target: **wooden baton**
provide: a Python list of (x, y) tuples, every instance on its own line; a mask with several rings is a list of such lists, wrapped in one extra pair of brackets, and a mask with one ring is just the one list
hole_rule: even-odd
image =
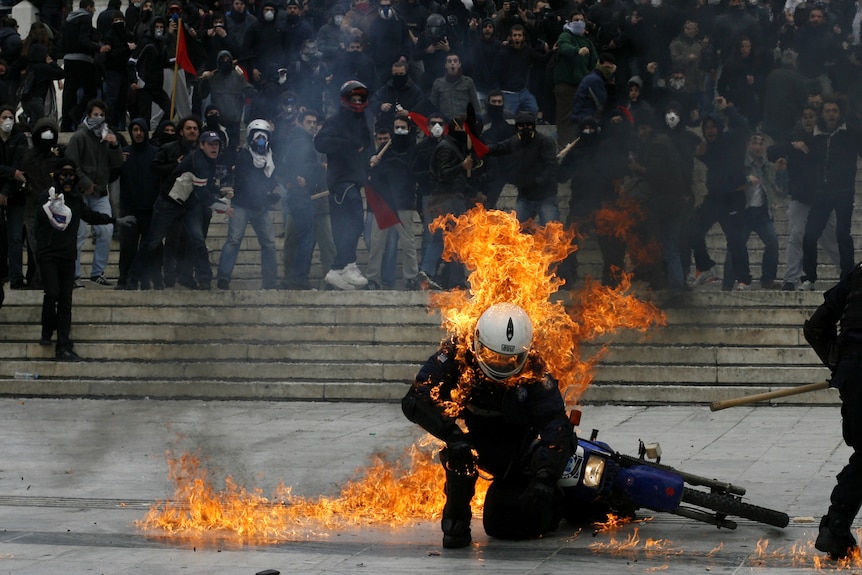
[(728, 408), (789, 396), (825, 389), (829, 386), (829, 382), (825, 381), (817, 383), (788, 388), (746, 396), (714, 402), (710, 404), (710, 411), (716, 411)]

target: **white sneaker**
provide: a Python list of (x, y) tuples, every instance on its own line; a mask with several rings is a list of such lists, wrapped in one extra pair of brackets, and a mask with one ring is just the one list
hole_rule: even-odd
[(814, 291), (815, 289), (814, 282), (808, 281), (810, 280), (806, 280), (799, 284), (799, 285), (797, 289), (800, 291)]
[(361, 273), (356, 263), (355, 262), (346, 266), (341, 272), (341, 276), (344, 280), (357, 288), (363, 288), (368, 284), (368, 280)]
[(697, 270), (694, 277), (692, 282), (689, 284), (691, 287), (695, 287), (716, 281), (719, 279), (718, 275), (716, 274), (714, 266), (704, 271)]
[(345, 270), (338, 270), (330, 269), (327, 273), (324, 279), (325, 282), (337, 289), (347, 291), (356, 289), (355, 286), (348, 282), (343, 276)]

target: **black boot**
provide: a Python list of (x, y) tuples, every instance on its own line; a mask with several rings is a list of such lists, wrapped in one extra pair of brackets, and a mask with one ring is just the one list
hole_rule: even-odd
[(815, 548), (828, 554), (830, 559), (840, 559), (848, 556), (851, 551), (856, 545), (856, 541), (851, 533), (850, 528), (852, 521), (843, 516), (834, 513), (830, 511), (830, 513), (822, 518), (820, 523), (818, 535), (815, 542)]
[(471, 537), (470, 518), (464, 519), (452, 519), (444, 518), (442, 521), (443, 540), (442, 544), (444, 548), (452, 549), (457, 548), (462, 548), (470, 545), (472, 540)]

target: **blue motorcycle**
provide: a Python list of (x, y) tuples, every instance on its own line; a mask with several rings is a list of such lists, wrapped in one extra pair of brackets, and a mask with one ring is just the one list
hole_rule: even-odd
[[(661, 450), (658, 444), (646, 445), (640, 441), (638, 458), (616, 452), (607, 444), (597, 440), (598, 430), (593, 430), (589, 440), (579, 438), (577, 448), (558, 483), (564, 494), (563, 516), (570, 522), (575, 523), (604, 519), (607, 513), (633, 517), (638, 509), (647, 509), (658, 512), (665, 512), (704, 522), (722, 528), (735, 529), (738, 524), (727, 516), (734, 516), (781, 528), (788, 526), (789, 516), (785, 513), (749, 504), (741, 501), (746, 489), (731, 484), (686, 473), (660, 463)], [(688, 485), (706, 488), (696, 489)]]

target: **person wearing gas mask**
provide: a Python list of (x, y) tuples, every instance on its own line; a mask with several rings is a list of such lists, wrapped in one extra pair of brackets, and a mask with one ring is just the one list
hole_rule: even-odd
[(319, 50), (317, 44), (314, 40), (307, 40), (302, 46), (298, 60), (292, 63), (289, 68), (287, 84), (290, 90), (296, 92), (299, 101), (307, 108), (315, 110), (325, 110), (325, 106), (329, 103), (334, 75), (327, 65), (322, 61), (322, 54)]
[(262, 289), (277, 289), (277, 264), (275, 243), (270, 208), (280, 198), (279, 185), (275, 176), (275, 168), (270, 147), (272, 127), (266, 120), (258, 119), (250, 121), (246, 129), (248, 145), (239, 152), (234, 172), (233, 196), (229, 210), (228, 233), (226, 241), (221, 251), (216, 279), (218, 289), (229, 290), (232, 273), (247, 226), (251, 222), (261, 250)]
[[(124, 160), (117, 135), (106, 125), (107, 107), (105, 103), (98, 100), (94, 100), (87, 104), (87, 117), (70, 139), (65, 151), (66, 157), (77, 163), (84, 195), (83, 200), (90, 209), (110, 216), (112, 212), (108, 190), (112, 170), (119, 168)], [(99, 286), (110, 286), (114, 284), (106, 279), (104, 273), (107, 267), (113, 232), (113, 225), (93, 225), (92, 232), (95, 242), (95, 248), (91, 270), (89, 277), (92, 283)], [(78, 231), (78, 256), (76, 262), (76, 280), (81, 277), (81, 250), (87, 235), (87, 226), (83, 223)]]
[(564, 402), (555, 379), (546, 369), (540, 356), (532, 350), (533, 325), (524, 308), (509, 302), (491, 305), (480, 316), (470, 339), (451, 337), (425, 362), (402, 401), (402, 409), (406, 417), (446, 444), (439, 454), (446, 478), (445, 489), (446, 500), (442, 513), (443, 548), (468, 547), (472, 541), (470, 505), (479, 471), (494, 476), (484, 502), (483, 525), (488, 536), (503, 539), (526, 539), (554, 531), (561, 520), (561, 493), (556, 485), (577, 445), (576, 435), (566, 415)]
[(326, 283), (340, 290), (363, 289), (369, 283), (357, 266), (357, 244), (364, 230), (365, 214), (361, 189), (367, 180), (367, 169), (372, 149), (371, 137), (364, 115), (368, 103), (369, 89), (359, 81), (349, 81), (341, 86), (341, 107), (337, 115), (328, 118), (314, 139), (315, 150), (327, 155), (327, 185), (329, 190), (330, 212), (336, 255), (333, 267), (324, 278)]
[(53, 187), (41, 194), (39, 201), (42, 206), (36, 213), (37, 258), (42, 276), (44, 293), (41, 317), (41, 329), (40, 346), (50, 346), (55, 332), (57, 336), (55, 351), (56, 359), (63, 361), (81, 361), (81, 357), (74, 351), (71, 338), (72, 300), (75, 278), (76, 246), (77, 231), (82, 221), (92, 225), (113, 225), (130, 226), (136, 221), (132, 215), (114, 219), (111, 215), (92, 210), (85, 201), (79, 176), (79, 165), (67, 157), (57, 162), (53, 176)]
[(407, 58), (413, 51), (413, 43), (408, 30), (406, 22), (400, 15), (393, 5), (393, 0), (380, 0), (378, 6), (378, 17), (372, 21), (369, 29), (368, 46), (368, 53), (374, 62), (378, 74), (377, 85), (381, 86), (389, 80), (388, 66), (401, 58)]
[(412, 56), (414, 60), (423, 62), (424, 72), (419, 83), (425, 93), (429, 91), (435, 79), (444, 75), (446, 57), (450, 51), (459, 51), (461, 47), (451, 32), (449, 25), (442, 14), (432, 14), (427, 18), (425, 30), (419, 37), (415, 44)]
[(519, 222), (525, 222), (532, 218), (545, 225), (551, 221), (559, 221), (559, 212), (557, 196), (557, 181), (558, 167), (556, 143), (553, 139), (537, 131), (535, 116), (528, 112), (519, 112), (515, 118), (516, 134), (506, 140), (489, 146), (489, 156), (510, 155), (508, 159), (513, 165), (510, 175), (510, 183), (516, 186), (518, 193), (515, 209)]
[(135, 64), (129, 68), (129, 75), (130, 87), (135, 92), (136, 103), (134, 116), (144, 118), (148, 120), (152, 117), (152, 104), (155, 103), (167, 116), (171, 108), (171, 99), (164, 90), (163, 85), (165, 68), (168, 64), (168, 56), (165, 48), (166, 38), (166, 27), (165, 20), (161, 17), (155, 17), (147, 34), (143, 36), (133, 55)]
[(200, 76), (201, 98), (211, 97), (211, 102), (218, 110), (218, 123), (224, 126), (229, 141), (238, 146), (240, 139), (240, 125), (243, 115), (243, 110), (245, 99), (256, 94), (256, 90), (235, 67), (232, 54), (228, 50), (223, 50), (217, 55), (217, 69), (204, 71)]
[(158, 266), (158, 250), (174, 222), (180, 222), (185, 235), (186, 249), (189, 261), (188, 265), (194, 272), (196, 283), (186, 284), (191, 288), (201, 290), (211, 290), (212, 276), (205, 239), (204, 223), (214, 201), (222, 196), (232, 197), (232, 189), (222, 187), (216, 173), (217, 161), (221, 146), (221, 140), (216, 132), (206, 131), (201, 134), (196, 148), (181, 157), (171, 176), (163, 181), (153, 209), (153, 218), (149, 231), (140, 246), (129, 273), (128, 286), (133, 287), (140, 284), (143, 279), (153, 275)]

